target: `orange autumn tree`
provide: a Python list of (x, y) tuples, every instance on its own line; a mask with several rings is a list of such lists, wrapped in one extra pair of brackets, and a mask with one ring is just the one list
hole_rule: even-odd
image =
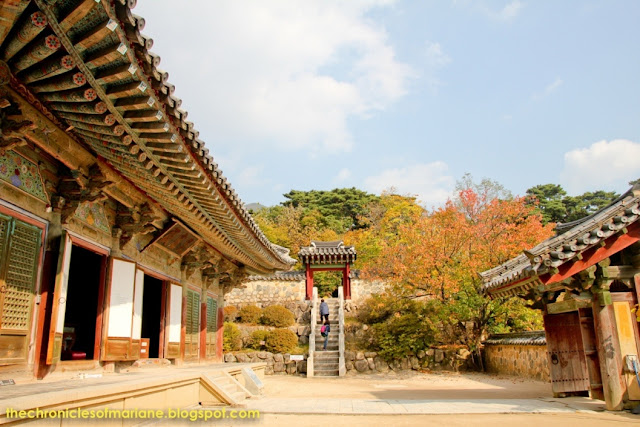
[(391, 285), (390, 294), (396, 298), (426, 299), (432, 306), (436, 305), (439, 316), (447, 331), (441, 339), (445, 343), (464, 342), (475, 350), (485, 332), (500, 332), (540, 325), (539, 314), (525, 307), (525, 302), (518, 299), (502, 299), (490, 300), (479, 293), (481, 284), (478, 273), (501, 263), (552, 235), (552, 226), (542, 226), (540, 215), (520, 197), (510, 197), (500, 198), (492, 189), (495, 183), (486, 182), (479, 186), (461, 188), (456, 199), (447, 202), (445, 206), (413, 217), (399, 225), (392, 236), (379, 236), (379, 251), (375, 259), (360, 265), (366, 275), (385, 279)]

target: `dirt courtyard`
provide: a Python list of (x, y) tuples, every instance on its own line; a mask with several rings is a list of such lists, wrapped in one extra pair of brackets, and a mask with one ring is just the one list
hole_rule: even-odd
[(521, 399), (552, 398), (550, 383), (505, 376), (495, 376), (478, 373), (431, 373), (427, 374), (411, 371), (396, 373), (392, 371), (388, 373), (338, 377), (319, 377), (309, 378), (298, 376), (266, 376), (264, 382), (265, 386), (264, 395), (273, 398), (304, 398), (395, 399), (433, 400), (460, 399)]
[(477, 373), (428, 373), (407, 372), (398, 374), (392, 373), (327, 378), (319, 377), (311, 378), (292, 376), (267, 376), (264, 380), (264, 399), (298, 399), (301, 405), (338, 399), (395, 400), (439, 401), (448, 400), (454, 401), (467, 400), (471, 402), (511, 399), (534, 399), (544, 401), (559, 401), (572, 411), (557, 413), (466, 413), (413, 415), (407, 414), (305, 414), (263, 413), (259, 420), (233, 421), (219, 421), (218, 425), (251, 426), (274, 426), (329, 425), (333, 427), (344, 426), (427, 426), (468, 427), (494, 425), (526, 427), (567, 427), (571, 426), (590, 427), (640, 425), (640, 416), (624, 413), (605, 412), (603, 402), (581, 397), (553, 400), (550, 383), (505, 376), (495, 376)]

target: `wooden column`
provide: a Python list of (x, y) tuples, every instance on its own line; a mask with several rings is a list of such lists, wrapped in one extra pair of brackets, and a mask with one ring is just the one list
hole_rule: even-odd
[(307, 300), (311, 300), (313, 292), (313, 271), (311, 270), (311, 266), (308, 262), (306, 265), (305, 285), (306, 283), (306, 295), (305, 299)]
[(622, 379), (622, 370), (621, 357), (611, 296), (607, 286), (600, 285), (598, 289), (593, 289), (593, 314), (596, 337), (596, 341), (606, 406), (608, 410), (622, 410), (625, 391), (626, 389)]
[(343, 272), (343, 282), (344, 296), (345, 300), (350, 300), (351, 298), (351, 291), (350, 284), (351, 286), (350, 273), (350, 265), (348, 262), (345, 264), (345, 268)]

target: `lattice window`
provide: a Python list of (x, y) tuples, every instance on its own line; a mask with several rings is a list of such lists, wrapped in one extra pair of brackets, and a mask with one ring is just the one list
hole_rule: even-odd
[(200, 295), (196, 292), (191, 290), (187, 290), (187, 311), (186, 334), (188, 335), (197, 334), (199, 330), (200, 300)]
[(216, 332), (217, 328), (217, 301), (211, 297), (207, 297), (207, 333)]
[(11, 225), (13, 229), (9, 236), (8, 250), (5, 256), (6, 266), (4, 278), (6, 288), (4, 294), (4, 299), (2, 309), (2, 321), (0, 325), (1, 329), (21, 330), (28, 331), (37, 270), (38, 254), (40, 246), (41, 229), (15, 220)]

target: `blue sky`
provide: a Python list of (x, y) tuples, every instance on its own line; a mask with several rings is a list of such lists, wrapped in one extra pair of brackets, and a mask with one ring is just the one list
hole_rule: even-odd
[(139, 0), (135, 12), (147, 20), (143, 34), (154, 38), (153, 51), (162, 57), (160, 68), (168, 71), (178, 97), (217, 162), (245, 203), (278, 204), (289, 189), (320, 190), (353, 186), (376, 193), (392, 187), (399, 193), (417, 195), (426, 207), (441, 205), (452, 193), (456, 181), (466, 173), (497, 181), (518, 195), (534, 184), (559, 183), (572, 195), (599, 189), (625, 191), (629, 180), (640, 178), (640, 3), (634, 0), (564, 1), (539, 0), (475, 1), (314, 0), (296, 1), (188, 0), (178, 3), (168, 0)]

